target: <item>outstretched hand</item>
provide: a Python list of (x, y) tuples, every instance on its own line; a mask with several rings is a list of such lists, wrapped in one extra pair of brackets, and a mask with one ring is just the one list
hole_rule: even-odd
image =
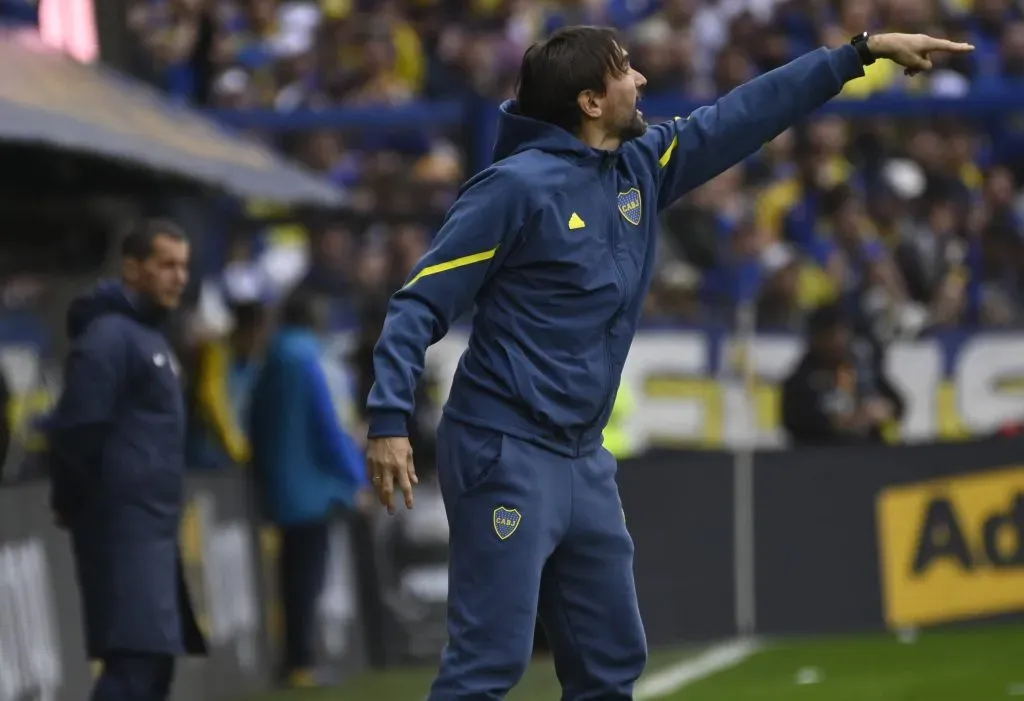
[(868, 48), (874, 56), (890, 60), (904, 67), (906, 75), (914, 75), (922, 71), (930, 70), (933, 65), (929, 57), (934, 52), (943, 52), (960, 54), (974, 51), (974, 45), (946, 40), (923, 34), (884, 33), (869, 36), (867, 44)]

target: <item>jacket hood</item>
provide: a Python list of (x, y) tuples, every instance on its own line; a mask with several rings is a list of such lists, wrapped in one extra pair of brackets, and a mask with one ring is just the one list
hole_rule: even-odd
[(73, 339), (81, 335), (92, 321), (107, 314), (121, 314), (144, 322), (146, 316), (139, 307), (138, 303), (132, 300), (135, 296), (118, 281), (107, 281), (99, 284), (96, 288), (74, 299), (68, 310), (66, 322), (66, 329), (69, 339)]
[(507, 100), (500, 106), (497, 136), (492, 158), (496, 162), (520, 152), (535, 149), (554, 154), (570, 156), (580, 160), (600, 159), (609, 153), (592, 148), (570, 133), (558, 126), (518, 114), (518, 104), (513, 100)]

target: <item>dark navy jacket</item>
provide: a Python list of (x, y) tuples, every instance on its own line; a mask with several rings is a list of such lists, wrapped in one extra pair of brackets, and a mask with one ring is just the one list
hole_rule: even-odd
[(846, 81), (864, 74), (861, 62), (853, 46), (833, 50), (819, 49), (736, 89), (711, 106), (655, 127), (613, 152), (594, 150), (563, 129), (518, 115), (513, 101), (502, 105), (493, 165), (466, 183), (433, 244), (404, 287), (394, 295), (375, 355), (375, 384), (368, 401), (371, 437), (406, 435), (414, 388), (423, 368), (426, 348), (444, 336), (452, 322), (477, 304), (468, 348), (460, 362), (444, 413), (455, 419), (531, 440), (568, 455), (586, 454), (599, 446), (653, 274), (658, 212), (688, 191), (734, 165), (839, 92)]
[(95, 292), (75, 300), (68, 311), (67, 330), (71, 345), (65, 368), (64, 388), (49, 427), (53, 506), (69, 523), (82, 597), (89, 653), (98, 657), (111, 650), (176, 654), (203, 649), (182, 582), (177, 543), (184, 479), (185, 416), (177, 364), (159, 327), (162, 315), (133, 300), (119, 284), (101, 285)]

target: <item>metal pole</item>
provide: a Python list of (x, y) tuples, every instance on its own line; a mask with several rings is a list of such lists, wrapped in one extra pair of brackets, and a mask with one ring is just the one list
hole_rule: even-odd
[(754, 451), (757, 439), (757, 432), (755, 408), (755, 389), (756, 373), (753, 358), (756, 329), (756, 301), (748, 298), (738, 305), (736, 316), (736, 341), (740, 360), (740, 374), (747, 411), (743, 412), (745, 426), (734, 451), (734, 562), (736, 583), (735, 600), (735, 616), (737, 631), (740, 636), (752, 636), (756, 629), (756, 610), (754, 520)]

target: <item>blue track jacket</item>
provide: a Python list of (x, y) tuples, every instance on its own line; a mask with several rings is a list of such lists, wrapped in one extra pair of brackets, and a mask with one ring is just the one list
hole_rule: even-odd
[(336, 506), (352, 506), (356, 492), (367, 485), (365, 462), (360, 448), (340, 424), (321, 361), (321, 346), (313, 333), (302, 329), (284, 328), (275, 337), (255, 380), (249, 414), (249, 424), (253, 466), (259, 483), (266, 515), (277, 525), (289, 526), (324, 520)]
[(494, 164), (466, 183), (431, 247), (393, 299), (374, 357), (375, 380), (368, 402), (371, 437), (404, 436), (413, 407), (414, 388), (423, 369), (427, 347), (444, 337), (452, 322), (477, 305), (468, 347), (459, 364), (445, 411), (451, 418), (529, 440), (571, 457), (598, 449), (655, 269), (657, 214), (679, 197), (737, 163), (840, 92), (847, 81), (864, 74), (861, 61), (852, 45), (832, 50), (818, 49), (737, 88), (712, 105), (655, 127), (613, 152), (594, 150), (563, 129), (518, 115), (514, 101), (502, 104)]

